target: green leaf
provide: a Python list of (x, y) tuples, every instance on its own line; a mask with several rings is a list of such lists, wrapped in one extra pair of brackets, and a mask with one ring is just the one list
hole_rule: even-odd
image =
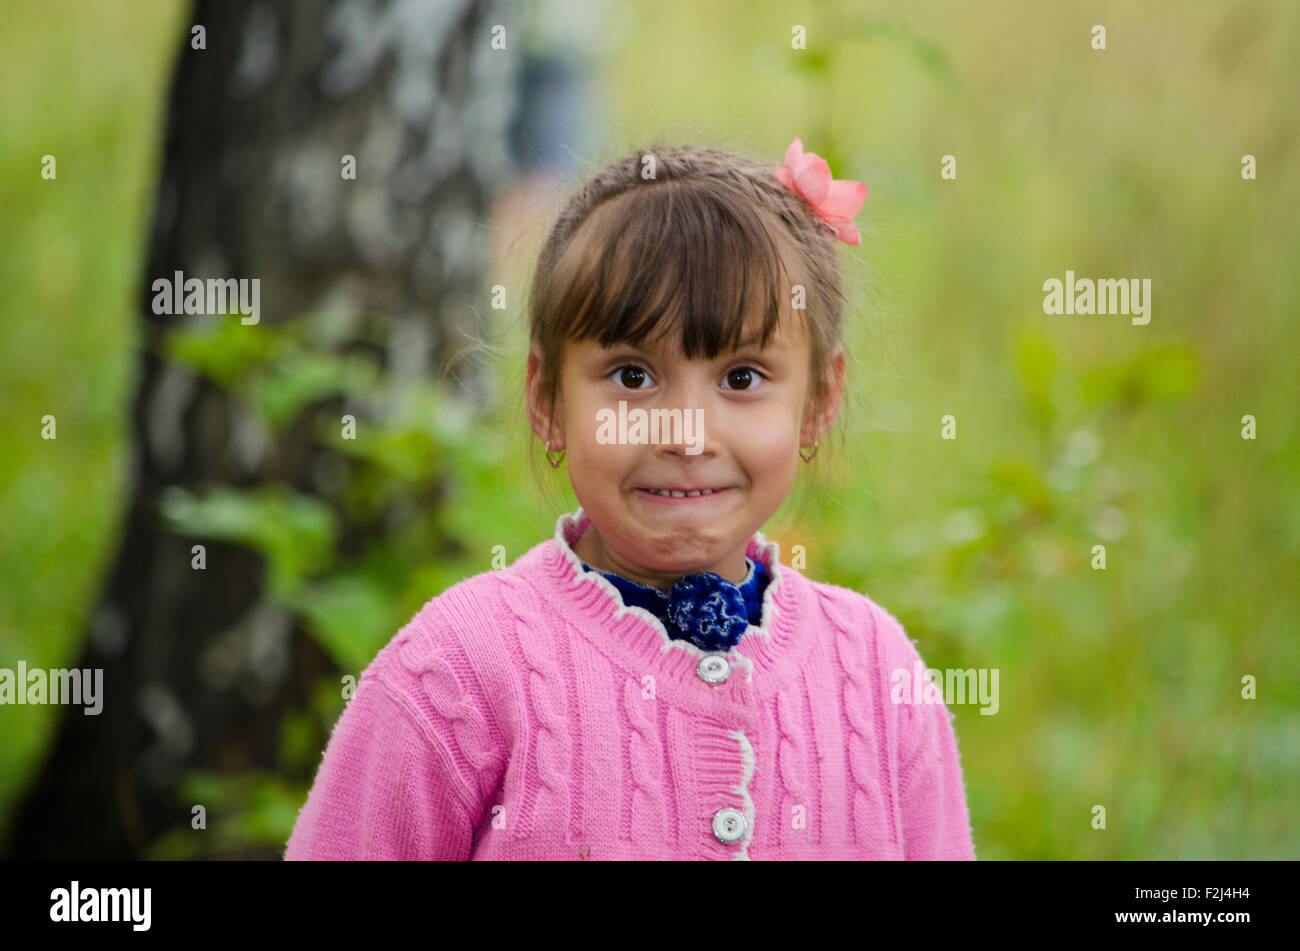
[(286, 345), (285, 338), (275, 331), (263, 326), (245, 326), (236, 321), (222, 321), (214, 328), (211, 322), (194, 324), (192, 330), (174, 330), (167, 334), (163, 347), (168, 360), (187, 366), (226, 388), (233, 388), (250, 370), (268, 364)]
[(362, 395), (369, 392), (379, 377), (380, 369), (371, 359), (358, 354), (342, 357), (336, 355), (306, 352), (292, 352), (276, 362), (249, 385), (248, 399), (270, 427), (280, 429), (292, 421), (303, 408), (323, 398), (340, 394)]
[(358, 420), (355, 438), (344, 439), (336, 421), (318, 420), (317, 438), (336, 450), (375, 465), (389, 475), (410, 483), (426, 484), (448, 468), (453, 457), (481, 458), (486, 445), (493, 440), (466, 402), (433, 385), (408, 383), (390, 392), (375, 394), (388, 415), (375, 420)]
[(160, 501), (160, 511), (173, 530), (180, 534), (240, 543), (262, 553), (268, 560), (270, 592), (282, 602), (306, 576), (324, 570), (331, 562), (335, 541), (336, 527), (334, 514), (321, 500), (309, 495), (294, 494), (287, 486), (272, 484), (249, 489), (213, 488), (200, 495), (178, 487), (165, 488)]
[(801, 72), (819, 76), (825, 75), (829, 69), (829, 57), (825, 52), (816, 49), (800, 50), (790, 50), (792, 72)]
[(989, 472), (989, 481), (1005, 493), (1021, 501), (1027, 509), (1044, 512), (1050, 507), (1050, 493), (1035, 467), (1023, 460), (1007, 459), (994, 463)]
[(397, 631), (394, 609), (395, 599), (388, 587), (362, 573), (340, 575), (305, 585), (290, 597), (290, 606), (304, 616), (308, 631), (342, 670), (358, 675)]
[(1016, 347), (1016, 364), (1024, 387), (1025, 395), (1034, 418), (1042, 424), (1055, 418), (1056, 412), (1052, 396), (1054, 383), (1058, 378), (1059, 364), (1058, 357), (1049, 340), (1042, 333), (1026, 332), (1019, 337)]
[(196, 769), (183, 775), (178, 785), (178, 801), (188, 806), (199, 805), (204, 806), (206, 829), (193, 829), (188, 825), (174, 830), (154, 843), (148, 851), (149, 858), (157, 860), (198, 857), (254, 847), (283, 846), (288, 839), (308, 790), (287, 782), (272, 774), (257, 772), (230, 775)]
[(1193, 392), (1200, 378), (1200, 362), (1195, 350), (1188, 346), (1171, 344), (1147, 349), (1120, 363), (1095, 367), (1084, 374), (1081, 381), (1084, 398), (1091, 405), (1111, 403), (1136, 405), (1178, 401)]

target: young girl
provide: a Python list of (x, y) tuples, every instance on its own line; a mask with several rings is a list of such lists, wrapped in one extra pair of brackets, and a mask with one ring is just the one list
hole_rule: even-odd
[(912, 671), (921, 658), (895, 618), (861, 593), (809, 579), (779, 561), (779, 546), (758, 531), (776, 512), (838, 414), (844, 375), (837, 242), (860, 243), (853, 219), (867, 194), (861, 182), (833, 181), (826, 163), (795, 139), (779, 167), (703, 147), (662, 148), (631, 154), (591, 178), (564, 207), (540, 255), (529, 304), (532, 348), (526, 370), (528, 416), (554, 467), (565, 457), (579, 509), (558, 519), (554, 534), (505, 568), (468, 578), (429, 602), (370, 663), (336, 728), (286, 849), (286, 859), (974, 859), (974, 848), (954, 731), (945, 705), (891, 702), (891, 672)]

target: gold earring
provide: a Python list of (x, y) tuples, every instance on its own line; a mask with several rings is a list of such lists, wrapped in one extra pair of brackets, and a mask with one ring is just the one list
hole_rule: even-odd
[(815, 440), (812, 448), (812, 452), (807, 455), (804, 454), (804, 450), (801, 448), (798, 453), (805, 463), (810, 462), (812, 458), (816, 455), (819, 440)]
[(551, 454), (554, 450), (548, 445), (546, 452), (546, 457), (552, 468), (557, 468), (563, 459), (565, 454), (565, 450), (560, 450), (558, 455), (553, 459)]

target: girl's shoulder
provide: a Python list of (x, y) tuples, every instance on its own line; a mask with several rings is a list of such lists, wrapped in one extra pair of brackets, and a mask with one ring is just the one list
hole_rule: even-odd
[(438, 706), (451, 709), (464, 705), (486, 708), (497, 698), (514, 691), (520, 670), (509, 649), (510, 633), (522, 623), (535, 623), (543, 614), (536, 590), (517, 564), (467, 577), (428, 600), (379, 652), (367, 670), (403, 692), (438, 700)]
[(492, 637), (504, 625), (512, 623), (511, 603), (519, 599), (511, 594), (518, 589), (522, 581), (509, 567), (466, 577), (427, 601), (396, 634), (383, 650), (408, 666), (423, 664), (433, 656), (464, 658), (472, 655), (480, 659), (488, 647), (500, 639)]
[(437, 740), (467, 770), (490, 770), (502, 762), (509, 743), (502, 706), (524, 691), (518, 668), (505, 645), (502, 626), (515, 622), (505, 593), (524, 582), (508, 568), (467, 577), (428, 600), (376, 655), (361, 676), (377, 685), (410, 714), (426, 735)]
[(907, 635), (904, 625), (889, 611), (863, 592), (831, 583), (815, 581), (804, 576), (804, 580), (815, 594), (822, 612), (841, 636), (851, 641), (859, 641), (883, 659), (893, 662), (905, 662), (909, 664), (919, 657), (915, 642)]

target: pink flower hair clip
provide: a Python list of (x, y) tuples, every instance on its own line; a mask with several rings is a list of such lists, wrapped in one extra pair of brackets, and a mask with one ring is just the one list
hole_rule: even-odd
[(786, 151), (783, 165), (774, 166), (775, 175), (784, 185), (800, 195), (811, 208), (834, 229), (837, 238), (851, 245), (861, 245), (860, 233), (852, 222), (865, 200), (868, 190), (865, 184), (857, 181), (833, 179), (827, 162), (815, 153), (805, 152), (800, 138), (796, 137)]

